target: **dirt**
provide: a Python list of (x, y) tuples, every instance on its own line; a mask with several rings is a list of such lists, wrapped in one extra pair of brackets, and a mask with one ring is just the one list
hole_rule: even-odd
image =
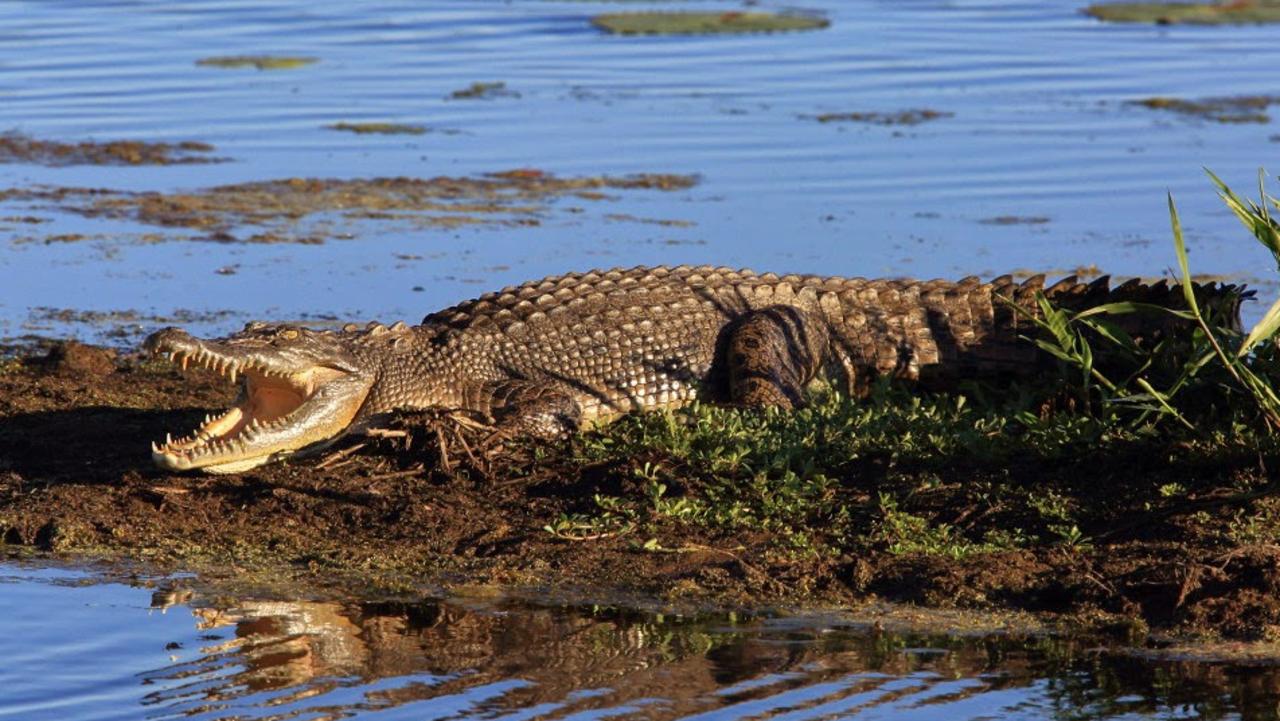
[[(952, 558), (914, 553), (832, 557), (779, 554), (778, 539), (766, 530), (717, 532), (673, 525), (662, 530), (661, 544), (628, 533), (588, 535), (574, 541), (546, 530), (557, 519), (591, 508), (595, 495), (644, 494), (642, 480), (607, 466), (566, 471), (556, 447), (534, 448), (534, 461), (481, 472), (454, 443), (450, 457), (432, 456), (438, 430), (406, 417), (401, 438), (347, 442), (325, 457), (225, 476), (175, 475), (152, 466), (147, 444), (174, 429), (191, 427), (209, 410), (230, 405), (233, 391), (219, 378), (91, 346), (61, 342), (39, 357), (0, 360), (0, 536), (14, 554), (33, 549), (61, 556), (139, 560), (165, 568), (186, 568), (243, 580), (343, 589), (367, 597), (495, 585), (535, 595), (542, 589), (753, 609), (782, 605), (815, 608), (886, 600), (940, 607), (1031, 611), (1051, 620), (1069, 619), (1132, 640), (1155, 628), (1164, 636), (1280, 640), (1280, 548), (1261, 532), (1256, 543), (1223, 544), (1221, 529), (1238, 519), (1239, 499), (1205, 499), (1190, 514), (1133, 514), (1134, 521), (1091, 531), (1090, 541), (1074, 547), (1053, 545)], [(1155, 473), (1170, 484), (1192, 477), (1265, 483), (1265, 465), (1255, 458), (1221, 457), (1210, 466), (1188, 466), (1145, 455), (1104, 464), (1081, 459), (1098, 473), (1098, 504), (1129, 504), (1122, 478)], [(1009, 468), (1008, 473), (1030, 479), (1082, 473), (1072, 462), (1057, 467)], [(967, 483), (966, 468), (955, 468), (956, 482)], [(1265, 493), (1247, 503), (1271, 503)]]
[(216, 149), (210, 144), (193, 141), (170, 143), (133, 140), (65, 142), (37, 139), (17, 133), (0, 134), (0, 163), (25, 163), (60, 167), (76, 165), (163, 165), (219, 163), (227, 160), (209, 155)]

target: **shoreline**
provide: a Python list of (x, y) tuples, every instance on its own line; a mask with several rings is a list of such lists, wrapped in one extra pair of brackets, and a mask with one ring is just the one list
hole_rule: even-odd
[[(780, 527), (774, 522), (734, 527), (692, 521), (669, 506), (707, 491), (692, 479), (653, 498), (653, 483), (635, 469), (666, 463), (655, 455), (601, 460), (578, 448), (571, 464), (552, 453), (523, 462), (516, 477), (462, 479), (403, 465), (401, 454), (373, 444), (324, 467), (315, 458), (226, 476), (171, 474), (152, 467), (146, 452), (148, 441), (230, 402), (231, 389), (215, 375), (179, 372), (165, 364), (77, 343), (63, 343), (45, 357), (0, 362), (0, 533), (10, 558), (32, 555), (145, 564), (146, 568), (196, 572), (228, 589), (270, 587), (266, 580), (309, 594), (319, 589), (365, 598), (448, 596), (474, 589), (499, 589), (505, 595), (603, 601), (657, 609), (760, 611), (847, 608), (887, 602), (914, 614), (1009, 614), (1027, 629), (1069, 629), (1133, 643), (1276, 641), (1280, 634), (1280, 605), (1267, 591), (1280, 585), (1280, 548), (1263, 542), (1225, 545), (1218, 528), (1270, 496), (1234, 503), (1191, 497), (1199, 510), (1152, 508), (1152, 527), (1120, 528), (1105, 539), (1089, 524), (1077, 544), (1030, 539), (1005, 548), (948, 535), (939, 547), (893, 547), (885, 540), (839, 541), (826, 526), (832, 514), (804, 515), (808, 526)], [(1221, 490), (1223, 482), (1266, 489), (1265, 459), (1246, 447), (1187, 467), (1181, 459), (1149, 459), (1148, 474), (1181, 466), (1183, 477), (1156, 480), (1187, 485), (1214, 466), (1206, 485)], [(579, 538), (554, 531), (565, 518), (602, 523), (601, 496), (656, 504), (613, 531)], [(862, 479), (881, 462), (873, 458), (825, 489), (814, 505), (851, 503), (870, 494), (865, 512), (885, 514)], [(1080, 468), (1061, 460), (1030, 468), (1025, 458), (1007, 468), (1047, 484)], [(952, 485), (989, 483), (989, 470), (969, 461), (952, 465)], [(937, 540), (938, 522), (898, 530)], [(884, 531), (885, 518), (850, 526)], [(1111, 470), (1097, 467), (1101, 490)], [(1124, 518), (1133, 508), (1109, 508), (1108, 512)], [(1150, 455), (1149, 446), (1128, 451)]]

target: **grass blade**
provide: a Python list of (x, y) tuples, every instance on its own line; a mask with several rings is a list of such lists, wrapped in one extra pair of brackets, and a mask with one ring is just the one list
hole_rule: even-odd
[(1273, 337), (1280, 329), (1280, 299), (1279, 297), (1259, 322), (1251, 330), (1238, 351), (1237, 356), (1242, 357), (1248, 354), (1257, 344)]

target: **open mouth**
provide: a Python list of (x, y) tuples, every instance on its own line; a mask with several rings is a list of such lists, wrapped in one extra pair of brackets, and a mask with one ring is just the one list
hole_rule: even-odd
[(170, 433), (163, 442), (152, 443), (152, 458), (160, 467), (172, 470), (202, 469), (211, 472), (239, 472), (289, 455), (312, 444), (329, 441), (350, 421), (349, 413), (325, 413), (327, 403), (318, 399), (323, 386), (348, 375), (344, 371), (323, 365), (303, 364), (301, 369), (294, 370), (299, 364), (281, 362), (263, 354), (230, 355), (219, 352), (219, 343), (204, 343), (174, 328), (156, 334), (146, 343), (149, 349), (186, 369), (192, 364), (212, 370), (242, 387), (234, 405), (223, 413), (209, 415), (190, 435), (174, 438)]
[(219, 458), (233, 459), (252, 452), (257, 441), (290, 425), (291, 417), (315, 393), (315, 384), (307, 378), (299, 378), (292, 374), (275, 372), (251, 360), (234, 360), (222, 357), (201, 348), (172, 350), (167, 353), (170, 360), (186, 369), (192, 363), (216, 371), (233, 382), (242, 381), (241, 393), (235, 405), (222, 414), (206, 416), (204, 422), (188, 436), (177, 438), (168, 436), (163, 443), (152, 443), (153, 457), (160, 466), (178, 470), (216, 464)]

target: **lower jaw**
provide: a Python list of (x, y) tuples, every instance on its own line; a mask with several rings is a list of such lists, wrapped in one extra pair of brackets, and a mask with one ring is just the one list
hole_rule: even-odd
[(260, 457), (228, 462), (219, 464), (203, 466), (199, 470), (204, 472), (214, 474), (226, 474), (243, 472), (268, 463), (276, 459), (269, 455)]
[(217, 474), (236, 473), (243, 472), (282, 458), (286, 454), (280, 453), (268, 453), (258, 456), (220, 461), (216, 460), (192, 461), (176, 456), (159, 453), (153, 453), (153, 460), (158, 467), (174, 471), (183, 471), (198, 470), (203, 472)]

